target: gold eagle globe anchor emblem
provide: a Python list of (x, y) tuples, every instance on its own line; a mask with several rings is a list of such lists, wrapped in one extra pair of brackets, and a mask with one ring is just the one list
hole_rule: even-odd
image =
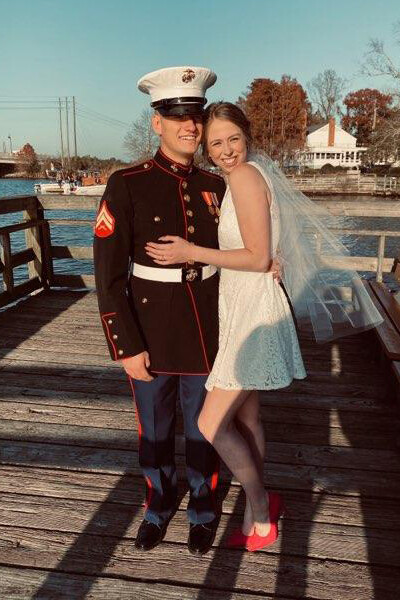
[(185, 83), (190, 83), (195, 77), (196, 76), (194, 71), (192, 69), (188, 69), (184, 71), (182, 75), (182, 82)]
[(188, 269), (186, 273), (186, 281), (192, 282), (193, 281), (198, 277), (198, 273), (196, 269)]

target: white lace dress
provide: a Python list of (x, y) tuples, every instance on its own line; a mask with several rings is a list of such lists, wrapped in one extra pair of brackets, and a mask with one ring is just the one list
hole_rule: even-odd
[[(287, 387), (293, 379), (304, 379), (306, 375), (293, 319), (285, 293), (270, 273), (236, 271), (222, 268), (220, 277), (219, 298), (219, 349), (211, 372), (206, 383), (207, 390), (212, 390), (214, 386), (223, 389), (267, 390)], [(228, 186), (223, 200), (218, 234), (220, 249), (224, 250), (235, 249), (244, 247), (239, 228), (231, 193)], [(279, 211), (272, 193), (271, 214), (272, 255), (275, 256), (279, 241)], [(260, 172), (269, 184), (261, 168), (256, 163), (251, 162)]]

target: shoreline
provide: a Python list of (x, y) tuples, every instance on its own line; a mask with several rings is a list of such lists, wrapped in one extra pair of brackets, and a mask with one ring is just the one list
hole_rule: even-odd
[(348, 192), (344, 191), (317, 191), (319, 192), (299, 190), (300, 191), (307, 196), (315, 198), (315, 197), (336, 196), (349, 196), (347, 197), (356, 196), (362, 196), (366, 198), (370, 197), (373, 198), (386, 199), (390, 199), (397, 200), (400, 196), (400, 192), (395, 192), (391, 193), (389, 192), (383, 193), (377, 192), (373, 193), (352, 191)]
[(50, 181), (50, 179), (49, 178), (45, 176), (41, 177), (36, 177), (25, 175), (19, 173), (17, 174), (7, 174), (1, 177), (0, 176), (0, 181), (3, 180), (28, 180), (33, 181), (42, 180), (46, 180)]

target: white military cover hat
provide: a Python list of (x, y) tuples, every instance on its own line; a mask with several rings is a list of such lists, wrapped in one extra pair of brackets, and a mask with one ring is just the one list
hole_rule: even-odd
[(216, 74), (207, 68), (191, 66), (183, 66), (181, 67), (172, 67), (160, 69), (144, 75), (137, 83), (139, 90), (151, 96), (151, 106), (163, 115), (171, 115), (198, 114), (203, 112), (203, 108), (207, 101), (205, 97), (206, 90), (214, 84), (217, 78)]

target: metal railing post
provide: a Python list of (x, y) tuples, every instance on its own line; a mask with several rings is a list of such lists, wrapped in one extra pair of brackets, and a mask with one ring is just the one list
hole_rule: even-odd
[(382, 282), (383, 266), (384, 257), (385, 249), (385, 242), (386, 236), (384, 235), (380, 235), (379, 237), (378, 250), (378, 257), (377, 268), (376, 281), (378, 282)]

